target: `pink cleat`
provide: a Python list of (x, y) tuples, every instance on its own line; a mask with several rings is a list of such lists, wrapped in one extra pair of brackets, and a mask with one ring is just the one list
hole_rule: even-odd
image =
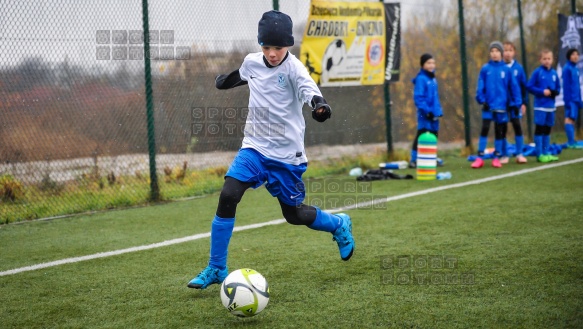
[(502, 166), (501, 162), (498, 158), (494, 158), (492, 161), (492, 166), (496, 168), (501, 168)]
[(471, 167), (477, 169), (475, 168), (479, 168), (483, 167), (484, 163), (483, 159), (481, 158), (476, 158), (476, 160), (472, 163)]

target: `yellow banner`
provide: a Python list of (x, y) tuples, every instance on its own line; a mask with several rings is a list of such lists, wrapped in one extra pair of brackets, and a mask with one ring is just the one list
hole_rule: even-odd
[(322, 86), (346, 86), (383, 84), (385, 77), (385, 66), (386, 36), (384, 5), (380, 2), (346, 2), (316, 1), (312, 0), (310, 7), (310, 11), (302, 41), (300, 59), (307, 68), (314, 80)]

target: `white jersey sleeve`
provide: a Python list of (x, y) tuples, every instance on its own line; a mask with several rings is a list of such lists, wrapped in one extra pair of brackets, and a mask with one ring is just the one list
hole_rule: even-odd
[(294, 57), (293, 65), (293, 69), (294, 79), (293, 79), (296, 83), (297, 96), (299, 100), (303, 103), (311, 104), (310, 103), (314, 95), (322, 96), (322, 95), (317, 85), (311, 77), (308, 71), (304, 65), (298, 60)]

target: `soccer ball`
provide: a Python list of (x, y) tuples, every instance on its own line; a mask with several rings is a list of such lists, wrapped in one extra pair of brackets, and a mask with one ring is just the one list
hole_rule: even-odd
[(222, 303), (232, 315), (243, 317), (250, 317), (259, 313), (267, 306), (269, 299), (269, 288), (266, 279), (259, 273), (252, 269), (245, 268), (233, 271), (226, 277), (221, 286), (220, 293)]

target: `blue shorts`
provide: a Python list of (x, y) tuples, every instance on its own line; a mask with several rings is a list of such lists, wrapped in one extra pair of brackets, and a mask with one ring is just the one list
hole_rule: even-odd
[(429, 120), (423, 117), (419, 116), (418, 117), (418, 123), (417, 130), (420, 130), (425, 129), (431, 131), (439, 131), (439, 119), (437, 120)]
[(254, 184), (252, 188), (257, 188), (266, 183), (266, 187), (270, 194), (286, 204), (294, 206), (301, 204), (305, 197), (305, 188), (301, 177), (307, 168), (307, 162), (296, 166), (279, 161), (267, 158), (254, 149), (248, 148), (242, 148), (238, 153), (231, 164), (225, 176), (232, 177), (240, 181)]
[(514, 111), (508, 110), (508, 115), (509, 113), (510, 120), (515, 119), (520, 119), (522, 118), (522, 114), (521, 107), (522, 106), (518, 107), (518, 111)]
[(485, 120), (491, 120), (499, 124), (508, 123), (509, 120), (507, 112), (502, 112), (486, 111), (482, 111), (482, 119)]
[(565, 118), (569, 118), (574, 121), (576, 121), (578, 117), (578, 113), (580, 108), (583, 108), (583, 106), (582, 102), (569, 102), (564, 106), (565, 110)]
[(555, 122), (555, 111), (549, 112), (537, 110), (534, 110), (534, 121), (535, 125), (544, 126), (550, 126), (550, 127), (554, 126)]

